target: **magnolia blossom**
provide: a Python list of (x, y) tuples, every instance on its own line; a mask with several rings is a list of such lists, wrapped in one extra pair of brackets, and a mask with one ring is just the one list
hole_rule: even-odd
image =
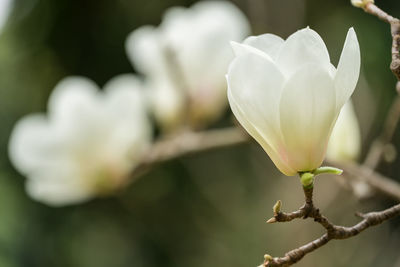
[(233, 42), (232, 45), (236, 55), (229, 68), (227, 76), (229, 101), (232, 111), (241, 124), (258, 142), (268, 154), (280, 171), (286, 175), (291, 176), (299, 172), (312, 171), (320, 166), (324, 158), (329, 137), (342, 107), (350, 97), (354, 90), (358, 79), (360, 66), (360, 55), (359, 46), (355, 32), (352, 27), (348, 32), (337, 69), (330, 62), (330, 58), (326, 47), (320, 36), (313, 30), (306, 28), (293, 33), (286, 41), (275, 35), (269, 34), (249, 37), (241, 44)]
[(131, 33), (127, 39), (126, 46), (127, 52), (133, 64), (137, 70), (146, 76), (155, 117), (164, 128), (173, 128), (179, 125), (185, 119), (194, 126), (201, 126), (218, 118), (225, 109), (227, 104), (226, 95), (226, 86), (224, 75), (229, 64), (233, 57), (233, 53), (229, 48), (229, 41), (233, 40), (240, 41), (249, 34), (249, 24), (243, 13), (231, 3), (223, 1), (205, 1), (194, 4), (191, 8), (174, 7), (167, 10), (159, 27), (143, 26)]
[(360, 153), (361, 145), (361, 136), (357, 118), (355, 114), (353, 106), (350, 100), (344, 106), (341, 111), (331, 135), (328, 145), (327, 154), (327, 158), (334, 160), (341, 161), (355, 161), (358, 157)]
[(29, 195), (36, 200), (52, 205), (62, 205), (81, 202), (100, 194), (108, 193), (126, 184), (130, 172), (140, 161), (151, 141), (151, 133), (150, 122), (146, 116), (143, 96), (140, 90), (141, 85), (135, 76), (123, 75), (113, 79), (105, 85), (104, 92), (99, 91), (98, 87), (90, 80), (80, 77), (72, 77), (62, 80), (56, 87), (50, 97), (48, 104), (48, 115), (41, 114), (29, 115), (21, 119), (16, 125), (11, 135), (9, 147), (9, 155), (13, 164), (23, 175), (27, 176), (26, 188)]

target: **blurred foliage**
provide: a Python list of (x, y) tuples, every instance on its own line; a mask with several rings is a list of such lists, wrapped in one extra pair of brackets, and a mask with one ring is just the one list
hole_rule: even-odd
[[(281, 177), (264, 152), (255, 143), (217, 151), (213, 151), (163, 164), (133, 183), (129, 188), (113, 197), (95, 200), (82, 205), (55, 209), (33, 202), (24, 193), (24, 179), (11, 166), (7, 158), (7, 143), (10, 132), (16, 120), (26, 113), (45, 111), (48, 96), (56, 83), (66, 75), (81, 75), (89, 77), (101, 85), (117, 74), (134, 72), (125, 54), (124, 42), (128, 33), (144, 24), (159, 24), (164, 9), (176, 5), (188, 6), (195, 1), (175, 0), (155, 0), (141, 1), (119, 0), (15, 0), (15, 8), (0, 38), (0, 115), (2, 125), (0, 132), (0, 267), (45, 266), (59, 267), (124, 266), (146, 267), (159, 266), (171, 267), (188, 266), (194, 267), (213, 266), (255, 266), (261, 262), (263, 253), (279, 255), (320, 235), (323, 231), (305, 222), (274, 225), (266, 225), (264, 220), (271, 215), (271, 207), (277, 199), (282, 199), (284, 211), (296, 208), (302, 203), (302, 194), (297, 179)], [(391, 37), (388, 25), (351, 6), (348, 0), (335, 1), (303, 0), (236, 0), (235, 2), (251, 20), (255, 34), (270, 32), (286, 37), (294, 31), (308, 25), (318, 31), (326, 42), (334, 63), (338, 61), (347, 29), (353, 25), (358, 33), (362, 56), (362, 75), (354, 97), (355, 107), (360, 119), (364, 137), (364, 155), (370, 142), (380, 131), (388, 108), (395, 94), (394, 86), (395, 80), (389, 70)], [(306, 257), (298, 266), (350, 266), (400, 266), (398, 251), (400, 243), (400, 221), (397, 219), (348, 241), (332, 243), (315, 253)], [(361, 202), (328, 177), (317, 182), (316, 202), (338, 224), (354, 224), (353, 212), (360, 209), (364, 211), (389, 205), (391, 201), (378, 197)], [(400, 17), (400, 1), (377, 1), (383, 9), (396, 16)], [(391, 177), (400, 177), (400, 164), (398, 159), (390, 165), (383, 163), (381, 171)], [(400, 135), (396, 133), (394, 143), (400, 148)]]

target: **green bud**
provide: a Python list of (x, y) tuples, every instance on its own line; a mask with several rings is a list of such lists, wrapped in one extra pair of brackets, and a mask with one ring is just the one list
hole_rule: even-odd
[(318, 168), (313, 171), (314, 175), (325, 174), (330, 174), (341, 175), (343, 172), (343, 170), (336, 168), (328, 166), (323, 166)]
[(300, 179), (303, 186), (304, 187), (308, 188), (309, 187), (313, 187), (314, 177), (315, 175), (313, 173), (309, 172), (305, 172), (300, 174)]
[(282, 204), (281, 200), (278, 200), (274, 206), (273, 207), (273, 211), (274, 215), (278, 214), (280, 212)]
[(267, 254), (264, 255), (264, 259), (265, 261), (269, 261), (273, 260), (273, 257), (271, 255)]

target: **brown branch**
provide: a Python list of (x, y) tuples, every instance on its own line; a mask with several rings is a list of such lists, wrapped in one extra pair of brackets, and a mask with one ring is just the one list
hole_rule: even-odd
[[(391, 141), (400, 117), (400, 98), (399, 95), (393, 103), (386, 118), (386, 120), (382, 134), (372, 144), (365, 160), (364, 163), (368, 168), (374, 169), (378, 167), (383, 154), (385, 145)], [(392, 60), (390, 65), (390, 69), (397, 78), (396, 90), (400, 93), (400, 56), (399, 52), (400, 44), (400, 20), (388, 14), (382, 10), (373, 3), (367, 3), (363, 8), (365, 12), (375, 16), (387, 23), (391, 25), (392, 45), (391, 51), (392, 55)]]
[(187, 155), (230, 146), (236, 145), (247, 142), (249, 139), (248, 135), (236, 127), (230, 127), (230, 128), (211, 130), (200, 132), (192, 132), (188, 131), (182, 132), (174, 136), (155, 142), (143, 159), (140, 165), (133, 170), (130, 177), (137, 177), (148, 171), (151, 166), (177, 158)]
[(260, 267), (285, 266), (289, 266), (299, 261), (307, 254), (327, 244), (330, 240), (339, 239), (346, 239), (357, 235), (368, 228), (379, 224), (396, 216), (400, 215), (400, 204), (379, 212), (372, 212), (365, 214), (356, 214), (364, 220), (351, 227), (338, 226), (333, 224), (324, 216), (320, 212), (314, 205), (312, 199), (312, 189), (304, 189), (305, 197), (305, 204), (299, 210), (289, 213), (280, 212), (280, 200), (274, 207), (274, 217), (268, 220), (269, 223), (279, 222), (283, 222), (302, 217), (305, 218), (313, 218), (316, 223), (318, 223), (325, 228), (326, 233), (319, 238), (307, 244), (288, 252), (282, 257), (276, 257), (274, 258), (269, 255), (264, 255), (265, 261)]
[(336, 167), (340, 168), (344, 170), (343, 174), (350, 178), (359, 179), (363, 180), (375, 190), (380, 193), (391, 198), (396, 201), (400, 201), (400, 183), (395, 181), (395, 180), (387, 177), (373, 170), (366, 166), (360, 165), (353, 163), (345, 162), (347, 163), (339, 162), (329, 161), (329, 163)]
[(392, 50), (391, 48), (392, 56), (392, 61), (390, 65), (390, 68), (395, 76), (397, 77), (398, 81), (400, 81), (400, 51), (399, 53), (400, 45), (400, 20), (388, 14), (382, 10), (373, 3), (369, 3), (364, 6), (364, 11), (370, 14), (375, 16), (389, 24), (390, 24), (391, 28), (392, 42)]
[(372, 169), (376, 169), (380, 162), (385, 149), (385, 146), (391, 142), (400, 119), (400, 96), (396, 96), (396, 97), (391, 106), (387, 115), (383, 128), (381, 135), (375, 140), (373, 142), (368, 152), (365, 160), (363, 164), (368, 167)]

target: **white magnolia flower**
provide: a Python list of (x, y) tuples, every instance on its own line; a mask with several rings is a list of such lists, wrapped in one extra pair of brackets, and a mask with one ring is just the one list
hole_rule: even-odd
[(122, 75), (111, 80), (105, 87), (103, 92), (90, 80), (80, 77), (72, 77), (62, 80), (56, 87), (50, 97), (48, 105), (48, 117), (43, 114), (29, 115), (21, 119), (16, 125), (11, 135), (9, 147), (9, 155), (12, 162), (17, 169), (28, 178), (26, 188), (29, 195), (36, 200), (55, 206), (81, 202), (100, 194), (105, 194), (126, 184), (130, 172), (140, 161), (151, 141), (151, 133), (150, 122), (146, 116), (145, 107), (140, 89), (141, 85), (134, 75)]
[(242, 12), (231, 3), (223, 1), (202, 1), (189, 8), (179, 7), (174, 7), (167, 10), (159, 27), (143, 26), (131, 33), (126, 42), (127, 52), (136, 69), (147, 77), (148, 86), (151, 90), (156, 119), (163, 125), (168, 128), (177, 124), (185, 117), (189, 117), (189, 122), (196, 126), (216, 120), (226, 108), (226, 84), (224, 78), (229, 62), (233, 59), (233, 54), (229, 47), (229, 41), (233, 40), (240, 41), (249, 34), (249, 24)]
[(232, 43), (236, 56), (229, 68), (227, 76), (229, 102), (234, 114), (241, 124), (258, 142), (264, 149), (282, 173), (289, 176), (305, 171), (312, 171), (320, 166), (324, 158), (329, 137), (342, 107), (352, 94), (358, 79), (360, 64), (360, 52), (356, 35), (352, 27), (348, 32), (337, 69), (330, 62), (330, 58), (326, 47), (320, 36), (313, 30), (306, 28), (293, 33), (286, 41), (275, 35), (267, 34), (247, 38), (242, 44)]
[(353, 106), (350, 100), (344, 105), (341, 111), (331, 135), (328, 145), (327, 154), (327, 158), (338, 161), (355, 161), (358, 157), (360, 153), (361, 145), (361, 136), (357, 118), (355, 114)]

